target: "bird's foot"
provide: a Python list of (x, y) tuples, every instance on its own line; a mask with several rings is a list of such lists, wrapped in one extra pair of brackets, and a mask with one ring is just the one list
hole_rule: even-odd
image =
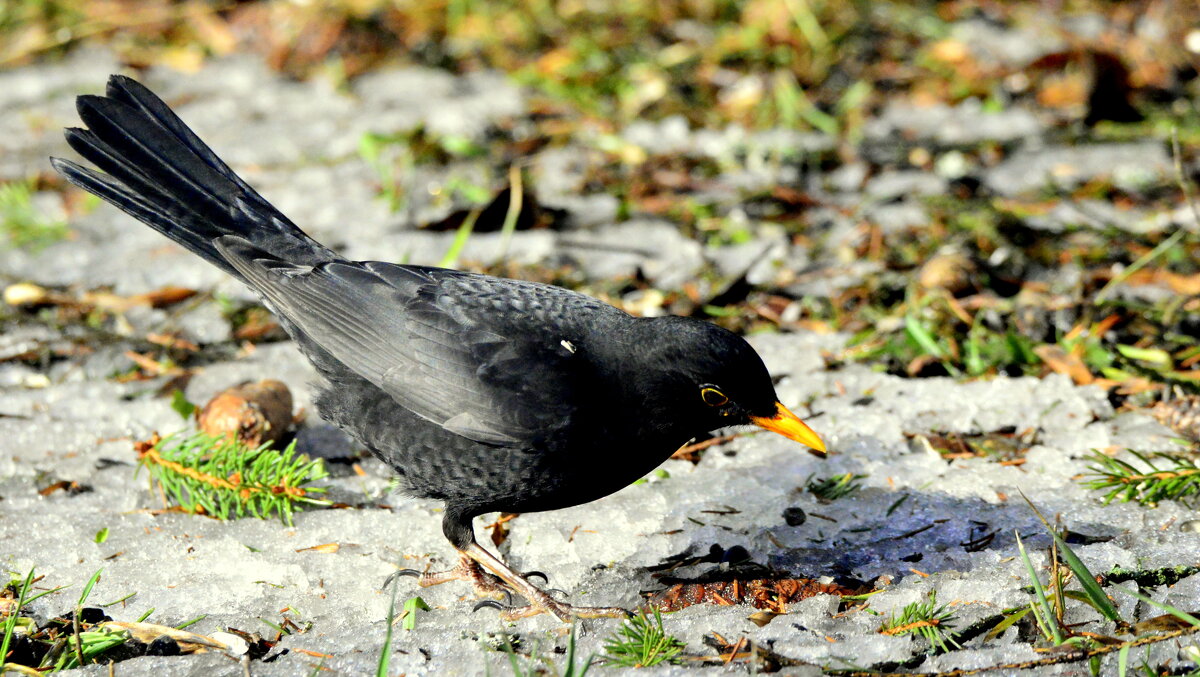
[(615, 607), (590, 607), (574, 606), (553, 598), (550, 593), (566, 594), (560, 590), (538, 588), (527, 579), (537, 576), (545, 580), (545, 575), (538, 572), (530, 572), (523, 575), (515, 572), (494, 555), (473, 542), (460, 552), (495, 574), (515, 593), (525, 598), (529, 604), (525, 606), (512, 606), (489, 600), (479, 602), (474, 609), (489, 608), (499, 609), (502, 620), (510, 621), (546, 613), (563, 622), (569, 622), (573, 619), (582, 618), (612, 617), (625, 618), (633, 615), (627, 610)]
[(401, 569), (391, 574), (385, 582), (384, 589), (396, 578), (402, 576), (411, 576), (416, 578), (419, 587), (428, 587), (452, 581), (470, 581), (477, 596), (490, 600), (504, 600), (511, 604), (512, 596), (511, 591), (505, 583), (498, 577), (484, 571), (478, 563), (469, 557), (462, 556), (458, 565), (453, 569), (437, 572), (422, 572), (412, 569)]

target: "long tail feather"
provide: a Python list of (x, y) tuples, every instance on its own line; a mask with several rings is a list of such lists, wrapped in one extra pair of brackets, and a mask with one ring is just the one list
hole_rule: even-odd
[(212, 150), (199, 139), (165, 103), (143, 85), (125, 76), (112, 75), (104, 97), (88, 95), (77, 97), (77, 110), (88, 129), (67, 129), (66, 138), (73, 149), (105, 173), (98, 172), (66, 160), (51, 158), (52, 165), (69, 181), (107, 201), (236, 277), (242, 276), (222, 255), (214, 242), (222, 236), (236, 235), (274, 256), (300, 265), (313, 265), (339, 258), (300, 230), (240, 178)]

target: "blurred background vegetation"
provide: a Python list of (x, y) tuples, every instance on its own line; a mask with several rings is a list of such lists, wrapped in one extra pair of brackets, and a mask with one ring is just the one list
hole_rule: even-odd
[[(197, 69), (206, 59), (241, 52), (259, 53), (275, 69), (299, 78), (322, 72), (346, 79), (388, 63), (418, 63), (460, 72), (497, 68), (575, 112), (617, 125), (636, 118), (682, 114), (695, 125), (714, 126), (735, 122), (754, 127), (810, 127), (828, 132), (851, 132), (869, 107), (896, 93), (910, 93), (929, 101), (957, 102), (973, 96), (1003, 106), (1014, 88), (1001, 82), (1011, 70), (973, 58), (967, 46), (949, 37), (951, 23), (977, 17), (1000, 25), (1094, 15), (1106, 17), (1105, 29), (1086, 43), (1064, 30), (1065, 50), (1030, 67), (1045, 74), (1018, 91), (1052, 107), (1083, 106), (1098, 68), (1114, 89), (1125, 88), (1159, 101), (1196, 75), (1195, 31), (1200, 24), (1198, 4), (1158, 0), (1129, 2), (1078, 1), (1013, 3), (978, 0), (915, 2), (816, 0), (711, 0), (657, 1), (534, 0), (527, 2), (464, 0), (370, 0), (221, 2), (204, 0), (18, 0), (0, 4), (0, 67), (12, 67), (51, 57), (80, 45), (100, 44), (115, 50), (130, 66), (169, 65), (185, 71)], [(1138, 30), (1148, 17), (1155, 21), (1154, 32)]]
[[(0, 68), (14, 68), (56, 58), (81, 46), (104, 46), (134, 69), (161, 64), (186, 72), (229, 54), (252, 53), (289, 78), (325, 77), (339, 84), (383, 66), (414, 63), (462, 73), (487, 69), (505, 72), (531, 92), (526, 132), (499, 131), (491, 154), (473, 141), (431, 138), (418, 130), (392, 139), (363, 139), (363, 160), (377, 162), (381, 145), (400, 141), (413, 149), (407, 162), (443, 162), (483, 155), (498, 165), (571, 141), (585, 128), (606, 160), (590, 169), (590, 188), (618, 196), (621, 215), (664, 216), (707, 246), (736, 245), (756, 238), (758, 230), (730, 220), (727, 208), (692, 199), (692, 186), (727, 169), (709, 158), (654, 155), (618, 136), (633, 121), (682, 117), (690, 128), (812, 131), (833, 141), (798, 161), (808, 173), (828, 174), (856, 162), (872, 175), (889, 170), (939, 172), (954, 163), (985, 171), (1013, 153), (1020, 141), (985, 141), (954, 147), (896, 136), (885, 149), (864, 144), (864, 125), (896, 100), (919, 107), (973, 103), (986, 113), (1024, 107), (1048, 120), (1046, 143), (1077, 145), (1148, 139), (1169, 147), (1177, 136), (1179, 176), (1140, 186), (1103, 177), (1016, 200), (989, 193), (970, 172), (954, 177), (946, 194), (921, 198), (930, 223), (886, 232), (859, 213), (859, 243), (830, 251), (804, 221), (806, 211), (823, 204), (800, 182), (741, 198), (756, 221), (773, 223), (832, 267), (858, 260), (878, 264), (876, 271), (824, 298), (799, 295), (783, 285), (718, 279), (709, 293), (671, 290), (657, 297), (662, 310), (704, 316), (743, 332), (777, 328), (849, 332), (855, 337), (845, 353), (826, 356), (831, 365), (861, 359), (897, 374), (970, 376), (1064, 373), (1077, 382), (1105, 385), (1117, 400), (1134, 396), (1150, 402), (1178, 392), (1200, 392), (1200, 240), (1194, 228), (1168, 228), (1136, 234), (1109, 224), (1048, 231), (1028, 227), (1027, 220), (1064, 204), (1100, 200), (1121, 209), (1173, 212), (1186, 208), (1200, 135), (1197, 70), (1200, 65), (1200, 3), (1168, 0), (1047, 2), (772, 0), (599, 1), (359, 0), (314, 1), (12, 0), (0, 6)], [(953, 28), (971, 20), (1019, 42), (1030, 25), (1056, 37), (1059, 46), (1024, 64), (992, 58)], [(630, 290), (647, 291), (644, 280), (599, 286), (564, 273), (491, 267), (487, 270), (584, 288), (619, 303)], [(452, 193), (470, 204), (488, 203), (498, 186), (464, 186)], [(12, 224), (35, 220), (12, 195)], [(390, 201), (388, 176), (405, 168), (381, 168), (380, 193)], [(1115, 294), (1117, 286), (1153, 287), (1157, 294)], [(516, 227), (555, 227), (551, 218), (522, 220)], [(1054, 279), (1069, 272), (1077, 280), (1066, 293)]]

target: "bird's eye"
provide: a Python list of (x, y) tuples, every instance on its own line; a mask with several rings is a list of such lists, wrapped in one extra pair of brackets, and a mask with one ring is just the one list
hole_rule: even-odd
[(705, 385), (701, 387), (701, 396), (703, 401), (710, 406), (723, 406), (729, 402), (729, 398), (714, 386), (709, 385)]

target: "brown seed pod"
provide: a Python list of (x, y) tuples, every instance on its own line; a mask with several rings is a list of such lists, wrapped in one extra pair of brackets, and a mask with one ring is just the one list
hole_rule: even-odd
[(220, 392), (205, 405), (198, 415), (198, 426), (204, 433), (235, 438), (249, 446), (255, 447), (265, 442), (279, 443), (291, 431), (293, 420), (293, 398), (287, 386), (279, 381), (269, 379), (257, 382), (246, 382)]
[(955, 294), (966, 291), (971, 285), (972, 279), (976, 272), (976, 267), (969, 257), (960, 252), (941, 252), (926, 261), (919, 271), (918, 276), (918, 282), (922, 288), (929, 290), (936, 289), (944, 289)]
[(1185, 437), (1200, 441), (1200, 396), (1188, 396), (1173, 399), (1165, 402), (1159, 402), (1149, 410), (1150, 415), (1163, 424)]

